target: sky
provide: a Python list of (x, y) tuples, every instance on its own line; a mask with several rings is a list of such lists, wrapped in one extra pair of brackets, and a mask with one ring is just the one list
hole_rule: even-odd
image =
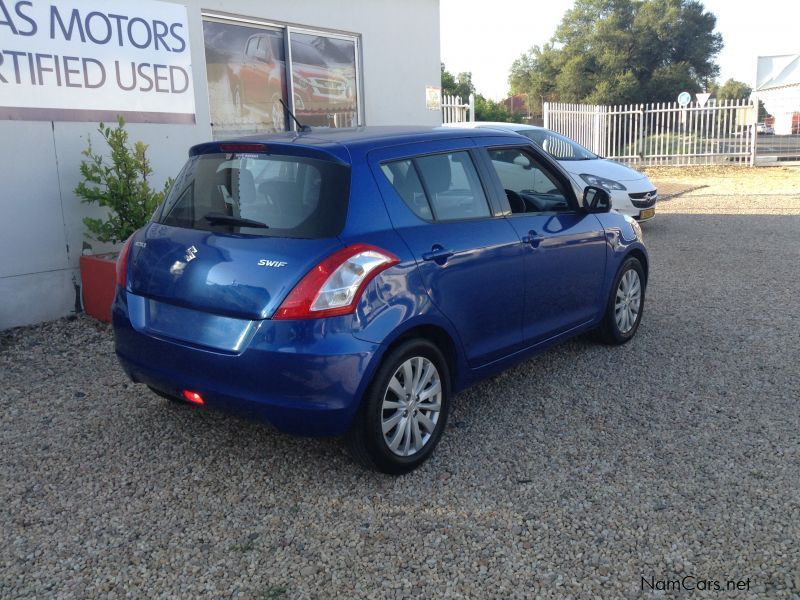
[[(550, 39), (564, 14), (574, 3), (569, 0), (440, 0), (441, 20), (441, 59), (452, 74), (471, 70), (477, 92), (496, 100), (506, 98), (508, 90), (507, 76), (513, 61), (533, 45), (542, 45)], [(733, 78), (754, 86), (757, 56), (762, 55), (800, 53), (800, 0), (759, 0), (753, 3), (736, 0), (701, 0), (706, 9), (717, 17), (716, 30), (723, 35), (724, 47), (717, 59), (721, 81)]]

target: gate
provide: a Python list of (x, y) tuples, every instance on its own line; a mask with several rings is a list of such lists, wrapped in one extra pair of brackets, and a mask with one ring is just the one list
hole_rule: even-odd
[(639, 166), (666, 165), (725, 164), (733, 163), (753, 165), (755, 161), (757, 108), (752, 100), (741, 100), (710, 101), (705, 107), (693, 102), (684, 107), (674, 103), (657, 103), (613, 106), (555, 103), (544, 103), (544, 126), (568, 137), (604, 157)]
[(471, 121), (475, 121), (474, 95), (470, 94), (467, 102), (463, 104), (461, 96), (444, 95), (442, 99), (442, 111), (443, 123), (454, 123)]

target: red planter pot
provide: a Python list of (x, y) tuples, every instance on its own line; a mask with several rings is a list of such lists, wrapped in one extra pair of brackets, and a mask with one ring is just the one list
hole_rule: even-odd
[(111, 322), (111, 308), (114, 297), (116, 285), (116, 253), (98, 255), (84, 255), (80, 257), (80, 270), (81, 274), (83, 303), (85, 312), (94, 318), (104, 322)]

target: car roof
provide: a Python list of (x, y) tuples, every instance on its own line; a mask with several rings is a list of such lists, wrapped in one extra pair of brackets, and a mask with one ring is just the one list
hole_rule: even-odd
[[(353, 128), (316, 128), (303, 132), (266, 133), (220, 140), (195, 146), (189, 151), (192, 155), (214, 151), (220, 144), (241, 143), (252, 143), (277, 144), (313, 148), (327, 152), (347, 161), (354, 154), (363, 154), (374, 149), (401, 144), (408, 144), (465, 138), (496, 137), (500, 133), (496, 130), (471, 129), (436, 126), (369, 126)], [(507, 134), (518, 137), (508, 129)]]
[(476, 122), (468, 122), (450, 123), (444, 126), (446, 127), (456, 129), (480, 129), (489, 128), (513, 131), (532, 130), (544, 130), (546, 128), (527, 124), (506, 122), (474, 121)]

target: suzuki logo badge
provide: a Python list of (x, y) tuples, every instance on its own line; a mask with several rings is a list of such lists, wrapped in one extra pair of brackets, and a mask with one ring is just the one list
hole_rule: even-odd
[(186, 250), (185, 260), (188, 262), (196, 258), (196, 254), (198, 251), (196, 247), (192, 246)]

